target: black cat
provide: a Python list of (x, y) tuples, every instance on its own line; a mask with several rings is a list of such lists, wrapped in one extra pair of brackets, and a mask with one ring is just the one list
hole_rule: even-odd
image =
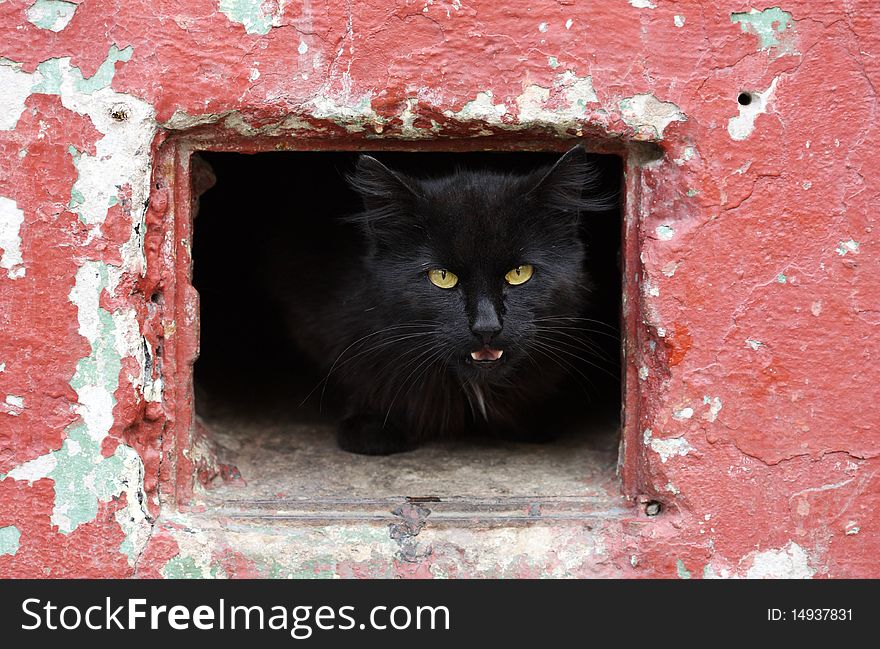
[(526, 174), (463, 170), (432, 179), (419, 179), (391, 170), (371, 156), (361, 156), (349, 182), (363, 198), (365, 210), (352, 218), (364, 236), (340, 254), (282, 254), (273, 271), (287, 287), (282, 295), (286, 317), (297, 345), (319, 365), (327, 383), (343, 390), (346, 411), (338, 429), (338, 444), (347, 451), (379, 456), (411, 449), (426, 440), (471, 429), (509, 438), (537, 440), (549, 431), (534, 419), (567, 376), (575, 376), (596, 346), (585, 334), (591, 327), (585, 317), (592, 286), (584, 265), (585, 247), (579, 232), (579, 215), (613, 207), (613, 197), (597, 193), (601, 179), (580, 145), (562, 156), (555, 165)]

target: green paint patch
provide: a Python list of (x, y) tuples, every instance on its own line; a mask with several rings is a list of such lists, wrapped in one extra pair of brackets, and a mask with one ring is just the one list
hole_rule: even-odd
[(780, 55), (789, 53), (794, 54), (794, 22), (791, 14), (777, 7), (760, 10), (753, 9), (748, 12), (731, 13), (731, 22), (740, 25), (742, 32), (755, 34), (759, 38), (760, 50), (770, 50), (776, 47)]
[(114, 44), (109, 47), (108, 55), (91, 77), (85, 78), (79, 68), (70, 64), (68, 59), (52, 58), (42, 62), (37, 67), (39, 81), (33, 87), (32, 92), (39, 94), (61, 95), (62, 84), (66, 78), (73, 81), (73, 86), (76, 91), (89, 94), (110, 86), (115, 75), (115, 64), (120, 61), (129, 61), (133, 53), (133, 47), (129, 46), (121, 50)]
[(163, 577), (167, 579), (192, 579), (215, 578), (224, 576), (221, 570), (216, 566), (212, 566), (210, 569), (206, 570), (197, 563), (193, 557), (177, 555), (168, 561), (162, 569)]
[(284, 3), (279, 3), (276, 10), (279, 14), (267, 13), (264, 4), (264, 0), (219, 0), (219, 11), (228, 17), (230, 21), (243, 25), (248, 34), (266, 35), (272, 27), (275, 19), (279, 17)]
[(789, 281), (786, 275), (782, 273), (781, 273), (776, 276), (776, 281), (781, 284), (785, 284)]
[(26, 10), (26, 17), (29, 22), (37, 27), (55, 32), (60, 32), (65, 28), (73, 17), (78, 5), (71, 2), (67, 2), (63, 0), (37, 0)]
[(548, 59), (548, 64), (552, 69), (556, 69), (560, 65), (557, 57), (553, 56), (549, 56)]
[(678, 577), (682, 579), (691, 579), (691, 573), (686, 567), (682, 560), (678, 558), (677, 563), (677, 568), (676, 566)]
[(96, 91), (110, 86), (115, 74), (115, 64), (120, 61), (126, 62), (129, 61), (133, 53), (133, 47), (129, 46), (121, 50), (114, 44), (110, 48), (107, 57), (98, 68), (95, 74), (87, 79), (83, 78), (80, 71), (80, 79), (76, 80), (75, 84), (77, 90), (85, 94), (90, 94)]
[(8, 526), (4, 527), (0, 527), (0, 556), (5, 555), (15, 555), (19, 549), (20, 531), (14, 526)]
[(56, 467), (47, 475), (55, 481), (55, 504), (53, 512), (53, 521), (62, 533), (69, 533), (82, 524), (94, 520), (97, 515), (99, 502), (106, 502), (124, 490), (121, 481), (124, 475), (123, 459), (119, 453), (105, 459), (101, 453), (100, 443), (90, 437), (84, 425), (77, 425), (67, 430), (67, 436), (60, 450), (53, 452)]

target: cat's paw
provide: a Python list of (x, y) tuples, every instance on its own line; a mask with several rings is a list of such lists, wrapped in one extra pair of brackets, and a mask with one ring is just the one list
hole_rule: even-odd
[(359, 414), (346, 417), (341, 421), (337, 430), (337, 443), (341, 449), (352, 453), (377, 456), (389, 455), (415, 449), (417, 445), (407, 437), (403, 431), (377, 416)]

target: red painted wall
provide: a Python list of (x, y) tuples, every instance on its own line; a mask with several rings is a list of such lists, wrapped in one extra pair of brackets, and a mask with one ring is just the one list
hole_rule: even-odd
[(379, 136), (417, 145), (477, 136), (486, 148), (505, 141), (589, 136), (611, 150), (627, 141), (656, 141), (664, 160), (638, 166), (631, 154), (627, 218), (642, 267), (630, 270), (630, 396), (622, 479), (633, 504), (653, 497), (668, 504), (665, 520), (646, 532), (637, 513), (606, 528), (604, 576), (880, 576), (880, 367), (880, 242), (877, 231), (876, 128), (880, 12), (874, 2), (785, 2), (777, 9), (732, 2), (618, 0), (599, 3), (399, 0), (392, 2), (77, 1), (57, 4), (9, 0), (0, 9), (0, 576), (157, 576), (198, 563), (202, 574), (263, 575), (241, 552), (210, 550), (209, 567), (194, 560), (165, 516), (193, 469), (186, 436), (171, 445), (162, 435), (188, 421), (186, 387), (178, 384), (183, 358), (157, 358), (157, 346), (195, 337), (191, 325), (175, 318), (196, 304), (179, 286), (173, 304), (150, 297), (173, 294), (175, 260), (187, 247), (166, 237), (168, 219), (185, 198), (162, 184), (181, 167), (168, 143), (224, 133), (272, 146), (285, 139), (366, 147)]

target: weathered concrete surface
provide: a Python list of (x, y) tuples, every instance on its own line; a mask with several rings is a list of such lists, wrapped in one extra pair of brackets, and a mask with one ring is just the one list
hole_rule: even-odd
[[(880, 576), (880, 437), (879, 302), (876, 156), (879, 11), (874, 2), (814, 3), (798, 0), (774, 7), (697, 2), (608, 3), (604, 10), (573, 2), (234, 2), (215, 0), (56, 3), (8, 0), (0, 10), (0, 576), (110, 576), (297, 574), (381, 575), (576, 574), (675, 576)], [(382, 137), (423, 146), (495, 146), (578, 137), (656, 141), (665, 159), (642, 166), (631, 156), (628, 203), (628, 411), (621, 470), (624, 489), (634, 503), (655, 498), (668, 506), (650, 520), (636, 506), (592, 526), (576, 523), (451, 530), (375, 527), (297, 528), (278, 571), (255, 526), (229, 533), (210, 512), (183, 512), (200, 459), (189, 432), (187, 372), (194, 348), (196, 300), (174, 269), (186, 266), (187, 190), (166, 181), (188, 167), (182, 156), (200, 138), (217, 144), (224, 131), (237, 137), (230, 147), (374, 146)], [(446, 533), (427, 555), (409, 541)], [(391, 563), (402, 538), (410, 549), (404, 563)], [(514, 567), (523, 556), (539, 557), (525, 569)], [(285, 539), (284, 527), (264, 532)]]

